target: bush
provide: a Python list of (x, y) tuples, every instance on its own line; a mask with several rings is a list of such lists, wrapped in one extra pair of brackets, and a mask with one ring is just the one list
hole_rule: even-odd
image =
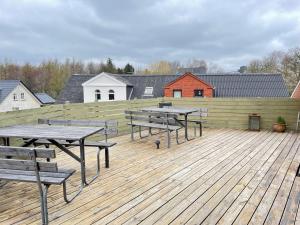
[(283, 117), (279, 116), (278, 118), (277, 116), (277, 123), (280, 124), (286, 124), (285, 119)]

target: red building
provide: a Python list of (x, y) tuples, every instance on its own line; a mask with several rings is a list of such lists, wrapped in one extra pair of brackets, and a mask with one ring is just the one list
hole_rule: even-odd
[(292, 94), (291, 97), (292, 98), (300, 99), (300, 81), (299, 81)]
[(167, 97), (213, 97), (213, 86), (207, 83), (200, 79), (196, 76), (191, 73), (185, 73), (185, 74), (181, 76), (173, 81), (167, 84), (164, 88), (164, 96)]

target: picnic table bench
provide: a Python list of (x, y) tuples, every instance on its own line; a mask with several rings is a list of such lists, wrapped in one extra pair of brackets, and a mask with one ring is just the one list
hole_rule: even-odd
[(170, 145), (170, 136), (172, 131), (176, 131), (176, 140), (179, 145), (179, 137), (178, 132), (183, 126), (179, 123), (176, 121), (177, 115), (169, 113), (152, 112), (138, 111), (126, 110), (125, 113), (125, 118), (130, 120), (130, 123), (127, 124), (131, 126), (131, 139), (134, 140), (134, 127), (138, 127), (139, 128), (139, 132), (140, 138), (142, 138), (146, 137), (146, 136), (142, 136), (141, 132), (141, 128), (144, 127), (149, 128), (149, 133), (147, 136), (151, 135), (152, 135), (151, 128), (159, 129), (161, 130), (165, 130), (167, 134), (167, 146), (169, 149)]
[[(35, 142), (42, 139), (46, 140), (61, 150), (80, 163), (81, 167), (80, 171), (81, 175), (81, 188), (90, 183), (94, 180), (97, 174), (89, 183), (86, 178), (85, 147), (85, 139), (90, 136), (94, 135), (104, 129), (103, 127), (76, 127), (51, 125), (40, 124), (35, 125), (20, 125), (0, 128), (0, 137), (5, 140), (5, 144), (9, 146), (10, 138), (21, 138), (26, 139), (26, 143), (23, 144), (23, 147), (27, 147), (31, 145)], [(80, 155), (74, 154), (72, 150), (61, 144), (59, 144), (59, 141), (79, 142)]]
[[(194, 112), (189, 115), (191, 118), (186, 121), (192, 123), (199, 125), (199, 135), (201, 138), (203, 131), (203, 124), (208, 122), (207, 121), (206, 119), (203, 119), (208, 116), (208, 109), (206, 108), (200, 108), (195, 112)], [(194, 136), (196, 136), (196, 134), (197, 126), (194, 126)], [(184, 120), (179, 120), (182, 121), (184, 122)]]
[[(114, 142), (108, 142), (109, 135), (116, 135), (118, 132), (117, 125), (118, 125), (117, 121), (111, 120), (101, 121), (103, 120), (65, 120), (43, 119), (38, 119), (38, 124), (56, 125), (69, 126), (83, 126), (87, 127), (92, 126), (94, 127), (97, 126), (105, 128), (97, 133), (105, 135), (105, 141), (90, 141), (88, 140), (83, 144), (87, 147), (97, 147), (97, 164), (96, 175), (92, 179), (92, 181), (99, 176), (100, 170), (100, 151), (104, 149), (105, 153), (105, 167), (109, 169), (109, 148), (117, 144)], [(66, 147), (79, 147), (81, 142), (77, 141), (61, 140), (56, 140), (57, 144)], [(31, 143), (35, 146), (43, 145), (48, 148), (52, 143), (45, 139), (40, 139)], [(26, 144), (32, 140), (25, 140)]]
[(57, 163), (53, 162), (41, 161), (43, 159), (56, 157), (54, 149), (31, 148), (4, 146), (0, 146), (0, 179), (4, 180), (22, 182), (26, 182), (37, 183), (39, 191), (40, 197), (41, 206), (42, 222), (44, 224), (48, 224), (48, 217), (47, 198), (48, 188), (52, 185), (63, 185), (63, 194), (65, 202), (69, 203), (80, 193), (82, 189), (81, 189), (69, 199), (68, 198), (66, 189), (66, 182), (71, 175), (76, 171), (74, 170), (66, 170), (58, 169)]

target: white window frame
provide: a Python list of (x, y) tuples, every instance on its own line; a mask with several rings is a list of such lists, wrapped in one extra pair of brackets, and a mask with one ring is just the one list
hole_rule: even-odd
[(13, 99), (14, 101), (18, 101), (18, 98), (16, 93), (13, 94)]
[(147, 96), (153, 96), (153, 87), (145, 87), (144, 95)]
[[(111, 89), (110, 89), (108, 93), (108, 100), (110, 101), (114, 101), (115, 99), (115, 91)], [(113, 99), (111, 99), (111, 96), (113, 96)]]
[(96, 89), (95, 92), (95, 101), (101, 101), (101, 91), (98, 89)]
[(21, 93), (20, 96), (21, 100), (23, 100), (24, 102), (25, 98), (25, 93)]

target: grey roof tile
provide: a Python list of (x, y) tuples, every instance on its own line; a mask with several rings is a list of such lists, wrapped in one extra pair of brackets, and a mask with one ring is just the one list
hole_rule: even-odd
[[(281, 74), (257, 74), (225, 73), (223, 74), (195, 74), (202, 80), (212, 85), (215, 89), (215, 97), (290, 97)], [(133, 91), (131, 99), (138, 98), (142, 98), (146, 87), (153, 87), (153, 98), (164, 96), (164, 86), (176, 79), (179, 75), (132, 75), (124, 74), (122, 75), (112, 75), (119, 79), (126, 80), (126, 83), (133, 86)], [(68, 81), (59, 98), (60, 102), (68, 101), (73, 102), (83, 102), (83, 90), (81, 84), (94, 76), (95, 75), (73, 75)]]
[(55, 103), (55, 99), (52, 98), (52, 97), (45, 93), (35, 93), (35, 95), (40, 101), (41, 102), (44, 104), (53, 104)]
[(16, 87), (20, 84), (20, 80), (0, 80), (0, 104)]

